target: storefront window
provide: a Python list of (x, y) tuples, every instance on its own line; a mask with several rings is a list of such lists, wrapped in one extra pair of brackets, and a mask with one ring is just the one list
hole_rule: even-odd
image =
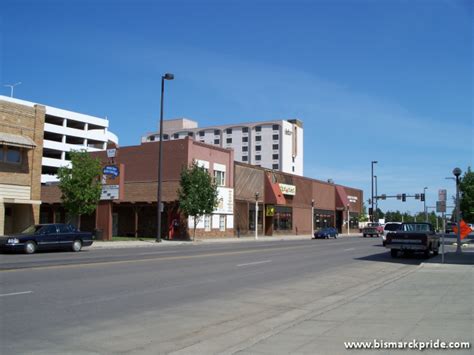
[(318, 229), (326, 227), (333, 227), (335, 226), (334, 217), (334, 213), (333, 211), (323, 210), (315, 210), (314, 213), (314, 229)]
[(292, 229), (292, 208), (288, 207), (278, 206), (275, 207), (275, 212), (273, 220), (273, 227), (274, 231), (287, 231)]
[[(249, 207), (249, 230), (255, 230), (255, 204), (251, 204)], [(263, 207), (260, 203), (258, 209), (258, 229), (263, 229)]]

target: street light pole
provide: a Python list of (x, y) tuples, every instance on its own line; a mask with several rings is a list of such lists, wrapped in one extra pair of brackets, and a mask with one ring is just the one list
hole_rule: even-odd
[(256, 192), (255, 195), (255, 240), (258, 240), (258, 204), (259, 192)]
[(375, 221), (378, 222), (378, 182), (377, 175), (374, 175), (375, 191), (375, 209), (374, 213)]
[(426, 204), (426, 191), (428, 188), (429, 187), (424, 187), (423, 192), (424, 190), (424, 202), (423, 200), (424, 204), (424, 208), (425, 218), (425, 222), (428, 222), (428, 216)]
[(157, 204), (157, 229), (156, 242), (161, 242), (161, 216), (162, 210), (161, 212), (162, 198), (162, 152), (163, 130), (163, 113), (164, 91), (164, 80), (174, 80), (174, 75), (170, 73), (167, 73), (161, 77), (161, 97), (160, 120), (160, 137), (158, 146), (159, 148), (158, 174)]
[(349, 237), (350, 233), (350, 204), (348, 204), (347, 207), (347, 234)]
[(311, 238), (315, 237), (314, 236), (314, 204), (315, 202), (313, 198), (311, 201)]
[(453, 170), (453, 174), (456, 178), (456, 208), (457, 230), (457, 244), (456, 253), (458, 254), (462, 253), (461, 245), (460, 230), (460, 201), (459, 190), (460, 178), (459, 178), (462, 172), (460, 168), (456, 168)]
[(374, 164), (375, 164), (379, 163), (376, 161), (372, 161), (371, 164), (371, 206), (372, 212), (371, 217), (371, 221), (374, 222)]

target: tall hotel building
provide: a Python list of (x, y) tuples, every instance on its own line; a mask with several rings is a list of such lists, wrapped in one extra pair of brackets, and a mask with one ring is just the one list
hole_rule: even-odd
[[(58, 180), (56, 175), (59, 167), (70, 165), (69, 152), (72, 150), (79, 150), (83, 149), (90, 152), (105, 150), (109, 141), (118, 144), (118, 137), (114, 134), (108, 131), (109, 121), (106, 119), (65, 110), (49, 106), (44, 106), (45, 110), (44, 121), (44, 129), (41, 166), (41, 183), (54, 182)], [(38, 104), (31, 102), (17, 99), (4, 96), (0, 96), (0, 100), (7, 104), (18, 105), (33, 108)]]
[[(303, 125), (302, 121), (295, 119), (267, 121), (224, 125), (199, 128), (197, 122), (185, 118), (168, 120), (163, 121), (163, 140), (169, 140), (182, 139), (189, 136), (198, 141), (234, 150), (234, 160), (266, 168), (302, 176), (303, 172)], [(142, 143), (159, 140), (159, 132), (154, 132), (142, 137)]]

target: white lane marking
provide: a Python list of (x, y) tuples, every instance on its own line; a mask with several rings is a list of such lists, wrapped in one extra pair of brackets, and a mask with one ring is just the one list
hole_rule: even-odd
[(0, 297), (13, 296), (15, 295), (28, 294), (32, 293), (34, 291), (26, 291), (22, 292), (12, 293), (4, 294), (0, 294)]
[(342, 250), (344, 251), (351, 251), (357, 249), (355, 248), (349, 248), (347, 249)]
[(149, 255), (160, 255), (176, 253), (181, 252), (181, 251), (164, 251), (159, 252), (151, 252), (143, 253), (135, 254), (140, 256)]
[(238, 264), (237, 267), (247, 266), (251, 265), (255, 265), (259, 264), (268, 263), (272, 261), (273, 260), (263, 260), (265, 261), (252, 262), (250, 263)]

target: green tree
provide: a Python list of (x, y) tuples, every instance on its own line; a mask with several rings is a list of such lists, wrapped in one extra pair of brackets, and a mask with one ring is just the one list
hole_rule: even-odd
[(59, 187), (62, 194), (61, 199), (66, 209), (70, 215), (78, 216), (78, 228), (80, 228), (80, 223), (81, 215), (89, 215), (94, 212), (100, 199), (101, 189), (100, 177), (101, 171), (101, 164), (99, 160), (91, 157), (84, 149), (80, 151), (71, 151), (70, 156), (72, 167), (62, 167), (58, 169)]
[(470, 166), (464, 174), (460, 183), (460, 208), (462, 217), (465, 221), (470, 223), (474, 222), (474, 172), (472, 172)]
[(211, 214), (217, 205), (218, 201), (218, 195), (217, 186), (213, 179), (205, 168), (198, 166), (194, 161), (190, 166), (181, 172), (180, 183), (180, 187), (178, 190), (179, 208), (186, 217), (193, 217), (194, 222), (193, 235), (193, 240), (195, 239), (196, 227), (201, 217), (207, 214)]
[(369, 219), (367, 213), (367, 208), (364, 201), (363, 203), (362, 201), (362, 211), (360, 215), (359, 214), (358, 222), (367, 222)]

